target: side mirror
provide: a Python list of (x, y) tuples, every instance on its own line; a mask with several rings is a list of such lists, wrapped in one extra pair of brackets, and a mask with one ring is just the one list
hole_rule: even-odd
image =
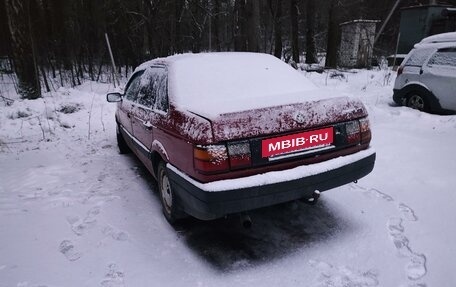
[(115, 93), (108, 93), (106, 97), (107, 101), (110, 102), (118, 102), (122, 101), (122, 94), (117, 92), (113, 92)]

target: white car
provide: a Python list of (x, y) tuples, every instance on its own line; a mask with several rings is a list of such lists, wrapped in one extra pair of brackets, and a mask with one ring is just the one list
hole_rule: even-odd
[(393, 99), (396, 103), (427, 112), (454, 113), (456, 110), (456, 32), (450, 32), (436, 35), (425, 38), (412, 49), (399, 67), (397, 77), (395, 82)]

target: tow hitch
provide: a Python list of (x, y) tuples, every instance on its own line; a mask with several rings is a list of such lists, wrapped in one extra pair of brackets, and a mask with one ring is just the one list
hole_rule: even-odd
[(247, 213), (241, 213), (240, 216), (241, 225), (246, 229), (250, 229), (252, 226), (252, 221), (250, 217)]

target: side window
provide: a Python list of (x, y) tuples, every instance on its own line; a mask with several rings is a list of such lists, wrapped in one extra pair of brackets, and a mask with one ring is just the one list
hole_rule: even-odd
[(140, 86), (140, 90), (138, 95), (137, 102), (142, 105), (147, 107), (152, 108), (156, 97), (155, 88), (157, 80), (157, 76), (155, 72), (153, 67), (148, 67), (145, 71), (141, 78)]
[(452, 48), (447, 48), (439, 49), (430, 59), (428, 63), (429, 66), (434, 65), (445, 66), (456, 67), (456, 47), (450, 47)]
[(147, 68), (141, 78), (140, 88), (138, 96), (137, 101), (140, 104), (153, 109), (161, 110), (166, 112), (168, 109), (167, 81), (167, 70), (163, 67), (159, 67), (158, 66)]
[(135, 101), (139, 92), (141, 75), (143, 74), (143, 71), (141, 71), (134, 75), (127, 85), (125, 94), (125, 98), (131, 101)]
[(157, 69), (158, 79), (156, 89), (157, 89), (156, 94), (156, 99), (154, 108), (158, 110), (160, 110), (166, 112), (168, 111), (168, 83), (167, 70), (164, 68), (159, 68)]
[(414, 49), (410, 52), (411, 54), (405, 64), (407, 66), (417, 66), (421, 67), (435, 49), (436, 48), (425, 48), (421, 49)]

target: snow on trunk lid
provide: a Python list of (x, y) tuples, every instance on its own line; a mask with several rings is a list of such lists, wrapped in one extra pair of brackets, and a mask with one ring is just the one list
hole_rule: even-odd
[(360, 118), (366, 116), (367, 112), (364, 106), (360, 101), (345, 97), (335, 98), (310, 102), (274, 107), (251, 110), (240, 112), (223, 114), (216, 118), (211, 120), (212, 124), (214, 138), (214, 142), (228, 141), (270, 135), (274, 135), (286, 132), (301, 130), (325, 126), (339, 122)]

